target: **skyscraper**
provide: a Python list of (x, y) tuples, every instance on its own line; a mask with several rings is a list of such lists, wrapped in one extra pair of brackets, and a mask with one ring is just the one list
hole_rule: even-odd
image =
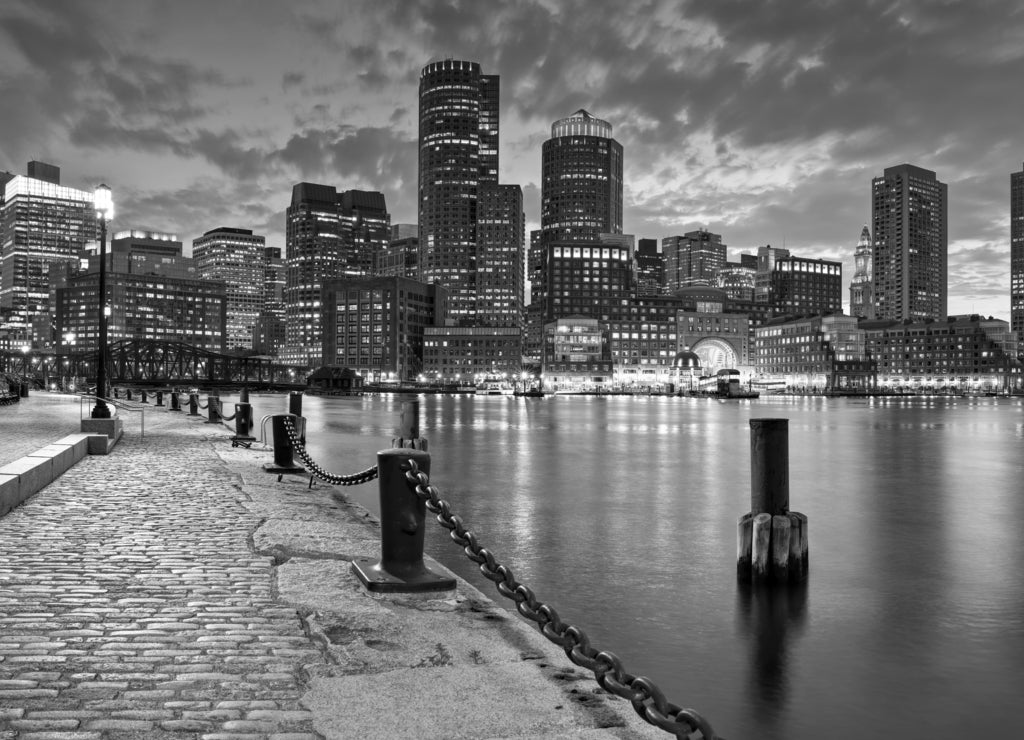
[(850, 285), (850, 307), (849, 314), (858, 318), (873, 319), (875, 315), (872, 285), (872, 246), (869, 228), (864, 224), (854, 255), (855, 267), (855, 272)]
[(1010, 211), (1011, 219), (1010, 241), (1011, 245), (1011, 292), (1010, 297), (1011, 319), (1011, 329), (1017, 333), (1018, 337), (1024, 339), (1024, 168), (1023, 171), (1011, 173)]
[(948, 204), (947, 185), (937, 180), (935, 173), (907, 163), (884, 169), (883, 175), (872, 180), (872, 232), (874, 239), (872, 261), (872, 280), (876, 318), (902, 320), (945, 319), (947, 315), (947, 252), (948, 248), (947, 217)]
[[(548, 299), (548, 267), (545, 262), (555, 243), (588, 243), (595, 246), (601, 244), (601, 234), (622, 234), (623, 218), (623, 147), (612, 137), (613, 129), (609, 122), (594, 117), (582, 108), (570, 116), (551, 123), (551, 138), (542, 144), (541, 228), (536, 239), (531, 239), (531, 301), (547, 305), (546, 314), (555, 304)], [(539, 327), (531, 327), (533, 334), (539, 334)], [(535, 318), (541, 314), (535, 311), (530, 314)], [(565, 315), (559, 314), (545, 320)]]
[(726, 265), (727, 248), (720, 235), (702, 229), (679, 236), (667, 237), (662, 240), (662, 252), (665, 258), (665, 284), (667, 292), (673, 292), (681, 288), (717, 285), (717, 271)]
[(477, 235), (478, 240), (476, 325), (522, 329), (524, 318), (525, 284), (524, 245), (525, 221), (522, 190), (519, 185), (489, 184), (481, 185), (479, 192)]
[(2, 326), (26, 339), (46, 345), (50, 343), (49, 269), (51, 265), (77, 260), (79, 252), (87, 243), (97, 241), (98, 232), (93, 193), (61, 186), (59, 167), (39, 162), (29, 162), (26, 176), (13, 176), (7, 180), (0, 206), (0, 311), (3, 315)]
[(451, 317), (461, 324), (470, 325), (476, 322), (478, 253), (477, 218), (481, 184), (498, 182), (498, 114), (499, 80), (498, 75), (483, 75), (477, 62), (450, 60), (429, 63), (421, 71), (419, 87), (419, 179), (418, 183), (419, 271), (422, 282), (442, 284), (449, 290)]
[(201, 279), (224, 281), (227, 300), (227, 319), (225, 345), (227, 349), (252, 349), (254, 328), (265, 302), (266, 252), (265, 237), (247, 229), (221, 227), (206, 232), (200, 237), (193, 240), (193, 256)]
[(345, 276), (355, 277), (369, 275), (372, 270), (374, 252), (386, 245), (390, 227), (390, 217), (387, 213), (383, 193), (350, 190), (340, 193), (332, 186), (300, 182), (293, 187), (292, 199), (286, 213), (286, 267), (284, 297), (285, 307), (286, 343), (280, 355), (287, 362), (315, 365), (321, 361), (323, 350), (322, 343), (321, 290), (325, 281)]

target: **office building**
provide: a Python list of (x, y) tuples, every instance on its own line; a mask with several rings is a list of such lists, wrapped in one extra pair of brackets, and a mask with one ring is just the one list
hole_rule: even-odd
[(629, 303), (633, 293), (633, 250), (631, 244), (612, 244), (600, 241), (557, 242), (547, 246), (547, 266), (544, 320), (545, 324), (563, 317), (582, 316), (605, 321), (627, 318), (629, 314)]
[(193, 240), (193, 257), (201, 279), (222, 281), (225, 285), (227, 300), (227, 320), (225, 345), (228, 350), (252, 350), (255, 324), (265, 304), (266, 254), (265, 236), (254, 234), (252, 230), (226, 227), (220, 227), (206, 232), (200, 237)]
[[(531, 235), (532, 256), (530, 262), (531, 302), (549, 303), (547, 295), (549, 269), (545, 262), (554, 243), (596, 243), (602, 234), (621, 234), (623, 221), (623, 147), (614, 138), (611, 123), (594, 117), (582, 109), (568, 117), (554, 122), (551, 127), (551, 137), (542, 144), (541, 227), (535, 238)], [(531, 311), (534, 321), (542, 322), (540, 326), (534, 326), (528, 333), (539, 334), (545, 321), (551, 321), (551, 315)]]
[(665, 286), (668, 293), (682, 288), (701, 286), (714, 286), (717, 282), (717, 273), (726, 263), (727, 246), (722, 243), (722, 236), (703, 230), (688, 232), (684, 235), (667, 237), (662, 239), (662, 253), (665, 258)]
[(722, 289), (733, 301), (753, 302), (757, 275), (757, 256), (745, 253), (740, 255), (740, 262), (727, 262), (717, 272), (716, 286)]
[(338, 192), (333, 186), (310, 183), (299, 183), (293, 187), (291, 203), (286, 211), (285, 285), (284, 290), (286, 341), (280, 356), (287, 362), (310, 365), (319, 364), (323, 355), (321, 293), (324, 283), (344, 276), (358, 277), (369, 274), (375, 252), (382, 249), (390, 232), (390, 217), (386, 212), (383, 194), (361, 191)]
[(1021, 172), (1011, 173), (1010, 202), (1010, 249), (1011, 271), (1010, 304), (1011, 327), (1019, 338), (1024, 338), (1024, 168)]
[(448, 305), (446, 290), (441, 286), (394, 276), (384, 277), (343, 277), (326, 281), (323, 290), (323, 324), (324, 328), (323, 357), (317, 364), (346, 367), (355, 371), (372, 383), (387, 380), (408, 381), (417, 379), (423, 369), (424, 327), (444, 324)]
[(0, 210), (0, 313), (3, 317), (0, 327), (23, 340), (37, 346), (48, 346), (52, 343), (49, 274), (51, 265), (77, 261), (79, 253), (87, 244), (98, 240), (99, 231), (92, 192), (61, 186), (59, 167), (39, 162), (29, 162), (26, 176), (16, 175), (6, 180)]
[(774, 248), (769, 245), (758, 247), (756, 258), (757, 262), (755, 281), (754, 302), (761, 304), (770, 304), (772, 299), (771, 292), (771, 276), (775, 269), (776, 261), (789, 256), (791, 252), (785, 248)]
[(864, 225), (854, 254), (855, 272), (850, 285), (850, 307), (849, 314), (858, 318), (875, 319), (872, 280), (873, 247), (868, 226)]
[(428, 64), (422, 69), (419, 84), (419, 173), (418, 177), (419, 275), (423, 282), (440, 284), (449, 291), (451, 317), (456, 323), (467, 326), (476, 324), (478, 264), (478, 209), (481, 184), (498, 184), (498, 114), (499, 76), (482, 74), (479, 63), (451, 59)]
[(549, 392), (598, 391), (613, 388), (614, 370), (609, 347), (607, 332), (596, 319), (581, 317), (565, 317), (545, 324), (542, 357), (542, 376), (543, 388)]
[(510, 383), (519, 378), (522, 367), (522, 341), (520, 329), (511, 327), (471, 327), (429, 326), (424, 328), (424, 342), (422, 374), (425, 380), (444, 383), (473, 384), (488, 376), (506, 378)]
[(524, 241), (525, 223), (521, 186), (486, 183), (479, 190), (477, 236), (478, 240), (476, 324), (480, 326), (522, 328), (524, 319), (525, 289)]
[(872, 180), (872, 286), (876, 318), (919, 321), (928, 318), (945, 320), (947, 312), (947, 185), (937, 180), (936, 173), (906, 163), (883, 170), (883, 175)]
[(771, 275), (770, 290), (772, 311), (777, 315), (796, 315), (819, 314), (842, 311), (842, 263), (837, 261), (791, 256), (777, 260)]
[(658, 248), (657, 239), (639, 239), (634, 257), (636, 274), (636, 296), (655, 296), (664, 292), (665, 265), (664, 256)]

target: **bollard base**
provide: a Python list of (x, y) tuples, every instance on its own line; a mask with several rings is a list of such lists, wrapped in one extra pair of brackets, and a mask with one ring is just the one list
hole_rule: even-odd
[(437, 574), (423, 566), (422, 570), (404, 577), (394, 575), (384, 570), (380, 562), (370, 558), (357, 558), (352, 561), (352, 571), (369, 591), (387, 593), (408, 593), (452, 590), (456, 588), (456, 582), (454, 578)]
[(270, 463), (264, 463), (263, 467), (266, 472), (271, 473), (286, 474), (284, 473), (297, 474), (305, 473), (305, 468), (297, 465), (287, 466), (278, 465), (272, 462)]
[(256, 438), (250, 435), (239, 435), (231, 437), (232, 447), (242, 446), (248, 449), (252, 443), (256, 441)]

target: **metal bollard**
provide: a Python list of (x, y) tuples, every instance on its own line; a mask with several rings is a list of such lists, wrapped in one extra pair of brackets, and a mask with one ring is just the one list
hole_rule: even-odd
[(807, 516), (789, 510), (788, 419), (761, 419), (750, 419), (751, 510), (739, 518), (737, 533), (737, 576), (742, 581), (751, 580), (757, 584), (781, 584), (804, 581), (808, 573), (807, 537)]
[(144, 404), (148, 403), (147, 396), (147, 391), (143, 389), (143, 390), (140, 391), (140, 402)]
[(234, 404), (235, 412), (234, 416), (235, 422), (235, 435), (231, 438), (233, 447), (241, 445), (247, 447), (256, 439), (249, 433), (252, 425), (252, 406), (247, 402)]
[(126, 389), (126, 399), (130, 401), (133, 397), (132, 391), (130, 388)]
[(303, 393), (300, 391), (291, 391), (289, 394), (289, 413), (293, 414), (297, 416), (302, 416), (302, 403)]
[(19, 393), (21, 398), (25, 398), (29, 397), (29, 383), (20, 383), (20, 389)]
[(199, 416), (198, 407), (198, 393), (189, 393), (189, 416)]
[(408, 460), (415, 460), (418, 468), (429, 475), (430, 455), (424, 451), (405, 448), (378, 451), (378, 461), (381, 521), (381, 559), (375, 563), (372, 558), (355, 558), (352, 563), (352, 570), (368, 590), (376, 592), (416, 592), (450, 590), (455, 588), (455, 579), (432, 572), (423, 561), (426, 514), (425, 502), (409, 488), (403, 467)]
[(220, 400), (219, 396), (212, 394), (208, 396), (208, 404), (207, 408), (208, 412), (208, 420), (204, 423), (213, 424), (220, 424), (222, 418)]
[(249, 403), (249, 391), (247, 387), (243, 387), (239, 392), (239, 403)]
[(177, 391), (170, 391), (170, 404), (169, 411), (181, 412), (179, 396)]
[(304, 435), (305, 418), (290, 414), (280, 414), (271, 416), (272, 427), (274, 459), (272, 463), (265, 463), (263, 467), (268, 472), (281, 474), (286, 473), (299, 473), (306, 472), (304, 468), (295, 464), (293, 458), (293, 448), (285, 427), (284, 420), (290, 417), (297, 432)]
[(163, 391), (156, 391), (156, 401), (155, 405), (159, 407), (164, 407), (163, 396)]
[(118, 397), (119, 392), (117, 388), (113, 388), (112, 391), (112, 396), (115, 400), (119, 398)]

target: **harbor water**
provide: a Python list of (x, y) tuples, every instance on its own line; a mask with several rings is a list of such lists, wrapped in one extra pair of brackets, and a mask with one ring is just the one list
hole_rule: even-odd
[[(1017, 709), (1024, 689), (1024, 409), (1021, 399), (927, 397), (860, 399), (780, 396), (744, 401), (659, 397), (368, 396), (303, 398), (309, 452), (328, 471), (347, 474), (366, 469), (396, 434), (401, 403), (418, 397), (422, 431), (432, 455), (431, 481), (484, 546), (566, 620), (585, 629), (595, 648), (615, 652), (630, 673), (651, 677), (673, 703), (699, 711), (728, 740), (861, 740), (865, 737), (1024, 737), (1024, 714)], [(750, 508), (749, 418), (789, 418), (790, 506), (810, 519), (810, 575), (806, 588), (753, 592), (736, 583), (736, 519)], [(427, 551), (498, 601), (505, 601), (433, 521), (427, 535)], [(285, 396), (252, 394), (255, 417), (288, 411)], [(345, 490), (376, 510), (376, 482)]]

